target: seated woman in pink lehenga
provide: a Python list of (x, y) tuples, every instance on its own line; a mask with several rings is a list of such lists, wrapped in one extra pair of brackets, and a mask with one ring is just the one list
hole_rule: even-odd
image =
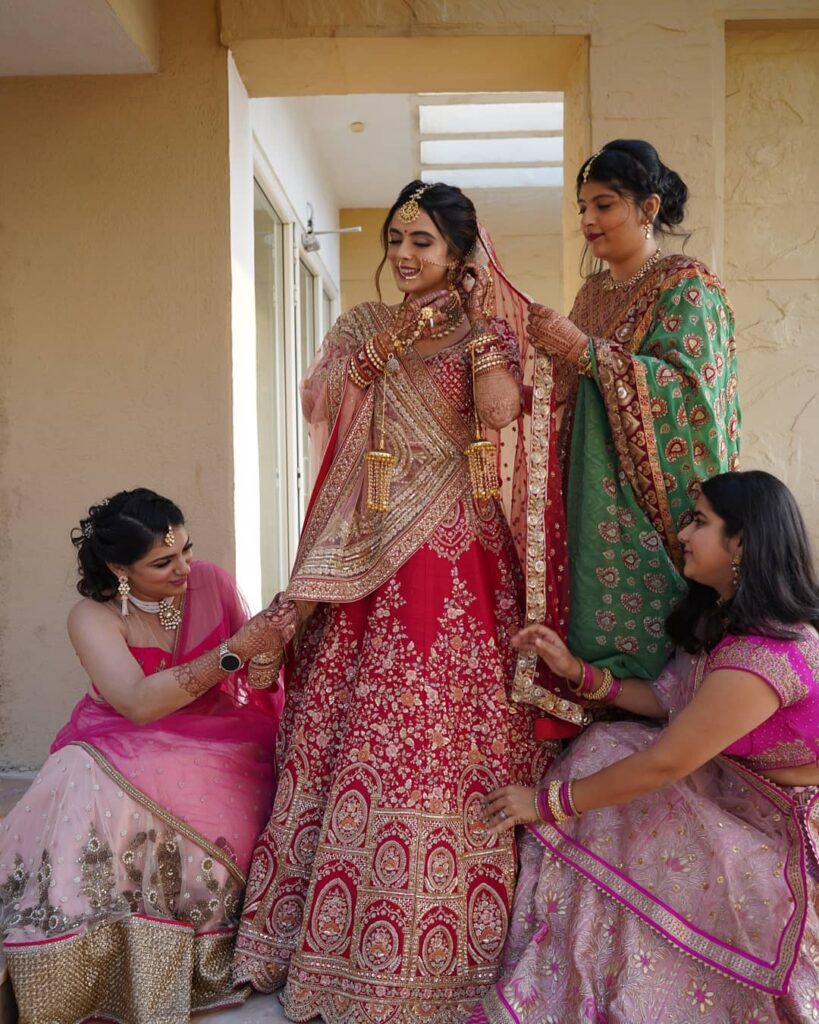
[(528, 825), (521, 847), (521, 872), (504, 959), (504, 975), (471, 1016), (472, 1024), (592, 1022), (598, 1024), (808, 1022), (819, 1015), (819, 641), (819, 595), (804, 524), (792, 495), (782, 483), (763, 471), (722, 474), (703, 483), (693, 522), (680, 532), (690, 592), (666, 623), (679, 651), (654, 683), (620, 679), (579, 662), (553, 632), (542, 626), (526, 627), (515, 642), (534, 652), (585, 695), (647, 718), (668, 719), (666, 728), (631, 720), (596, 724), (587, 729), (550, 768), (538, 790), (507, 786), (489, 796), (487, 812), (496, 833), (520, 823)]
[(69, 614), (69, 636), (89, 679), (89, 689), (52, 745), (51, 753), (28, 792), (0, 825), (0, 928), (22, 1024), (70, 1024), (88, 1020), (138, 1024), (184, 1024), (193, 1012), (242, 1002), (248, 993), (231, 990), (230, 966), (247, 871), (255, 838), (269, 816), (273, 796), (275, 743), (283, 694), (247, 689), (244, 663), (254, 654), (288, 639), (288, 605), (278, 605), (250, 620), (232, 579), (214, 564), (192, 560), (191, 542), (179, 508), (146, 488), (118, 494), (91, 508), (72, 538), (78, 552), (81, 600)]

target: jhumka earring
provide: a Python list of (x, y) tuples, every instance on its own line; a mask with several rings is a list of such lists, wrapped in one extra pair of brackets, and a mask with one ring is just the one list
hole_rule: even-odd
[(169, 525), (166, 533), (163, 538), (163, 544), (169, 547), (173, 547), (175, 543), (176, 538), (174, 532), (173, 527)]
[(732, 583), (735, 589), (738, 589), (741, 581), (741, 558), (735, 555), (731, 562)]
[(409, 224), (415, 221), (420, 214), (421, 208), (417, 200), (432, 185), (426, 184), (418, 188), (398, 210), (397, 214), (400, 220), (405, 224)]
[(128, 597), (130, 593), (130, 587), (127, 576), (121, 575), (118, 579), (117, 594), (119, 595), (121, 602), (121, 615), (126, 618), (128, 614)]
[[(464, 453), (467, 458), (473, 497), (475, 500), (482, 501), (500, 497), (500, 485), (497, 469), (497, 446), (485, 438), (481, 421), (476, 408), (475, 413), (476, 434), (475, 439), (466, 449)], [(488, 337), (483, 335), (470, 345), (471, 352), (473, 395), (475, 394), (475, 377), (476, 347)]]
[(650, 239), (652, 235), (652, 229), (653, 225), (650, 220), (646, 220), (644, 224), (644, 235), (646, 240)]

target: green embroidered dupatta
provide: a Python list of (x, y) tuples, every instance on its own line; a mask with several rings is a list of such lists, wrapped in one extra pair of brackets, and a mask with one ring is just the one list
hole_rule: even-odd
[(701, 478), (737, 468), (740, 426), (732, 311), (720, 281), (700, 262), (684, 256), (668, 256), (627, 293), (604, 290), (605, 273), (589, 279), (579, 293), (569, 318), (590, 337), (588, 360), (583, 360), (572, 426), (567, 502), (571, 603), (569, 647), (582, 658), (611, 669), (617, 676), (657, 677), (672, 649), (664, 631), (664, 618), (685, 589), (677, 531), (688, 522)]

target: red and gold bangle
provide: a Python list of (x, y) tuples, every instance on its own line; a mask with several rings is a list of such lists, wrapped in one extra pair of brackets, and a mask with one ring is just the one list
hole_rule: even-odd
[(364, 346), (364, 351), (368, 360), (375, 371), (380, 374), (383, 374), (386, 364), (386, 359), (382, 358), (379, 353), (375, 341), (373, 337), (368, 337)]
[(371, 382), (366, 379), (362, 374), (354, 357), (351, 357), (348, 366), (348, 375), (354, 384), (362, 390), (367, 388)]

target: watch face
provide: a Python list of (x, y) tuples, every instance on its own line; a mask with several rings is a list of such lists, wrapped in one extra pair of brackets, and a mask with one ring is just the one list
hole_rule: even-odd
[(231, 652), (227, 652), (220, 657), (220, 666), (226, 671), (232, 672), (238, 670), (242, 664), (241, 659), (235, 654)]

